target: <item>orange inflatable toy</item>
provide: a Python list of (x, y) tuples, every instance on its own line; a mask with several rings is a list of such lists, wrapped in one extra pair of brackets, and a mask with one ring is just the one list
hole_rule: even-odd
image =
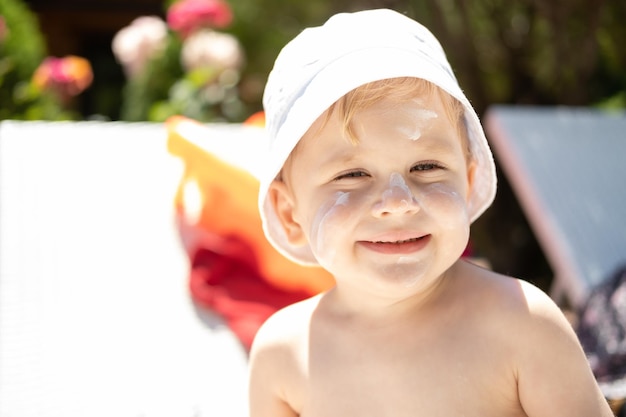
[[(179, 115), (166, 120), (168, 152), (181, 159), (184, 165), (184, 173), (178, 188), (174, 201), (181, 238), (188, 253), (192, 266), (191, 293), (195, 300), (225, 316), (246, 347), (248, 347), (257, 328), (272, 313), (283, 306), (314, 295), (330, 288), (334, 283), (332, 276), (320, 267), (305, 267), (290, 261), (273, 248), (264, 235), (257, 206), (259, 182), (251, 172), (224, 159), (211, 150), (219, 146), (220, 137), (210, 137), (218, 132), (194, 120)], [(246, 129), (256, 129), (251, 126), (241, 126), (244, 135)], [(255, 123), (262, 119), (262, 115), (255, 115)], [(246, 308), (251, 313), (246, 317)]]

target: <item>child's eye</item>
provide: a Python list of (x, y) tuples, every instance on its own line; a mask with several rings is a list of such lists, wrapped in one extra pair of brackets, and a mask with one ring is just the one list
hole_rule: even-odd
[(431, 171), (441, 169), (443, 169), (443, 166), (435, 162), (422, 162), (412, 167), (411, 171)]
[(367, 176), (366, 172), (360, 171), (351, 171), (346, 173), (345, 173), (338, 176), (334, 179), (335, 181), (343, 179), (349, 179), (363, 177)]

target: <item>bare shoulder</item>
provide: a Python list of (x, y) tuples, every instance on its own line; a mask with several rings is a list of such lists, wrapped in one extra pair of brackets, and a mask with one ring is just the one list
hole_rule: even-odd
[(475, 304), (480, 306), (483, 319), (500, 329), (510, 329), (507, 333), (509, 339), (518, 346), (533, 346), (537, 344), (543, 345), (542, 350), (549, 351), (556, 340), (564, 341), (579, 350), (577, 337), (571, 325), (561, 310), (548, 294), (530, 282), (520, 279), (477, 268), (469, 270), (469, 284), (478, 289), (475, 293)]
[(465, 265), (462, 269), (462, 277), (464, 284), (459, 286), (464, 294), (473, 293), (474, 302), (483, 306), (487, 310), (494, 310), (483, 312), (500, 313), (495, 315), (494, 319), (528, 321), (532, 322), (538, 320), (538, 324), (544, 320), (553, 321), (560, 325), (569, 325), (561, 311), (551, 298), (541, 289), (527, 281), (501, 274), (471, 265)]
[(577, 338), (570, 324), (556, 303), (541, 289), (529, 282), (467, 264), (462, 266), (459, 270), (454, 302), (462, 304), (462, 308), (471, 324), (480, 332), (496, 338), (511, 348), (512, 353), (526, 352), (536, 345), (543, 345), (542, 350), (550, 350), (555, 339), (565, 340), (578, 348)]
[(474, 293), (474, 305), (481, 306), (486, 325), (504, 337), (508, 346), (510, 366), (515, 376), (519, 400), (528, 416), (612, 416), (610, 410), (599, 390), (579, 341), (571, 325), (555, 302), (542, 290), (529, 282), (470, 267), (465, 275), (470, 285), (480, 288)]
[(301, 409), (303, 379), (306, 378), (308, 335), (309, 323), (319, 301), (319, 296), (289, 306), (275, 313), (262, 325), (256, 335), (250, 352), (249, 365), (249, 392), (251, 412), (251, 416), (293, 417), (297, 415), (296, 410)]
[(320, 296), (314, 297), (288, 306), (274, 313), (260, 328), (255, 336), (250, 353), (250, 366), (266, 365), (271, 368), (275, 364), (281, 364), (281, 368), (287, 369), (289, 365), (299, 360), (308, 342), (308, 330), (311, 317), (317, 306)]
[(314, 311), (317, 307), (320, 297), (319, 295), (312, 298), (292, 304), (274, 313), (260, 328), (255, 337), (252, 348), (252, 353), (259, 350), (274, 349), (279, 349), (291, 346), (302, 342), (302, 338), (306, 338), (307, 334), (308, 324)]

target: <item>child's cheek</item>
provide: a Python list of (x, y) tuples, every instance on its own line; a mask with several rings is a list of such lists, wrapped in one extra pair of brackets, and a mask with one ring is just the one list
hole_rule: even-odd
[(441, 183), (435, 183), (429, 185), (423, 189), (418, 198), (422, 209), (431, 217), (440, 220), (439, 225), (446, 229), (456, 229), (469, 227), (470, 222), (465, 199), (454, 187)]
[(353, 211), (350, 207), (350, 192), (336, 192), (329, 200), (322, 204), (315, 214), (309, 233), (311, 248), (319, 263), (323, 266), (332, 264), (336, 254), (336, 249), (337, 245), (333, 244), (332, 240), (338, 233), (341, 229), (341, 224), (345, 222)]

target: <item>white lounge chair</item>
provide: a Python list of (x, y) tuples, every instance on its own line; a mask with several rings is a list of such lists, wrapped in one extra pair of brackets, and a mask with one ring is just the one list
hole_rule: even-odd
[[(217, 316), (195, 309), (187, 291), (188, 259), (180, 243), (173, 215), (173, 196), (182, 171), (182, 162), (167, 153), (165, 128), (162, 124), (86, 122), (51, 123), (3, 121), (0, 125), (0, 417), (167, 417), (241, 417), (247, 415), (246, 353), (237, 339)], [(230, 136), (237, 136), (237, 128), (227, 128)]]
[(560, 302), (565, 297), (575, 307), (580, 306), (587, 296), (590, 289), (613, 274), (626, 259), (626, 111), (605, 112), (596, 109), (557, 107), (492, 106), (485, 116), (486, 130), (496, 156), (515, 193), (544, 253), (554, 272), (552, 296)]

